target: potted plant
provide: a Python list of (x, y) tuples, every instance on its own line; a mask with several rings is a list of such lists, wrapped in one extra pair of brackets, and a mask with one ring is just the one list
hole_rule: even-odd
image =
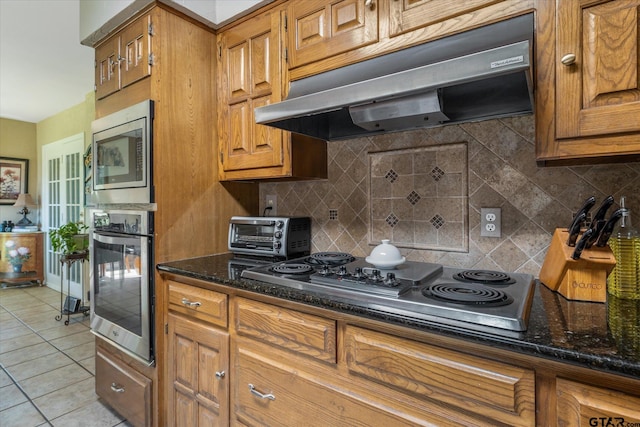
[(63, 225), (57, 229), (53, 229), (49, 231), (49, 235), (53, 251), (65, 255), (83, 252), (87, 250), (89, 242), (89, 235), (85, 232), (89, 227), (83, 223), (77, 222), (70, 222)]

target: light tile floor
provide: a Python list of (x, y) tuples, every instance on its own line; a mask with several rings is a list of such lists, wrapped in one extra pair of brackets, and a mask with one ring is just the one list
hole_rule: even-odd
[(89, 317), (81, 315), (71, 316), (69, 326), (64, 325), (65, 315), (61, 321), (54, 320), (60, 309), (60, 293), (49, 287), (7, 287), (0, 290), (0, 427), (81, 426), (130, 427), (129, 423), (105, 404), (95, 393), (94, 376), (95, 372), (94, 337), (89, 330)]

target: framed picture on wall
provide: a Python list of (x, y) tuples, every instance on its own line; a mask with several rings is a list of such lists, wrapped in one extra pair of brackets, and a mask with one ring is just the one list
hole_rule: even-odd
[(0, 205), (13, 205), (16, 201), (20, 193), (28, 193), (28, 166), (29, 160), (25, 159), (5, 157), (0, 157)]

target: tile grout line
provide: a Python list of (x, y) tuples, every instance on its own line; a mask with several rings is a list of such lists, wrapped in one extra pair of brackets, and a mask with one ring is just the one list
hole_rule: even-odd
[[(28, 401), (36, 410), (43, 418), (48, 425), (53, 427), (53, 425), (49, 419), (45, 415), (35, 403), (22, 387), (20, 384), (7, 369), (1, 363), (0, 366), (6, 375), (10, 378), (13, 383), (27, 399)], [(3, 410), (9, 409), (8, 407)], [(41, 425), (43, 424), (38, 424)]]
[[(63, 350), (57, 347), (37, 331), (35, 330), (21, 319), (14, 313), (1, 304), (0, 306), (9, 313), (17, 320), (39, 337), (54, 348), (59, 352), (63, 354), (68, 358), (75, 364), (80, 367), (93, 376), (96, 375), (88, 369), (78, 361), (77, 361), (70, 356)], [(51, 305), (44, 301), (47, 305)], [(86, 328), (89, 330), (90, 332), (90, 328)], [(63, 338), (62, 336), (57, 338)], [(77, 323), (82, 323), (81, 321)], [(30, 346), (26, 346), (25, 348)], [(81, 333), (83, 332), (78, 332)], [(36, 345), (38, 344), (33, 344)], [(73, 348), (75, 347), (70, 347)]]

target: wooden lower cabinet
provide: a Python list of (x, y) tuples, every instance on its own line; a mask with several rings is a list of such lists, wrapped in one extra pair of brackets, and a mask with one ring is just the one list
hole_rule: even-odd
[(95, 376), (102, 380), (96, 382), (96, 394), (114, 408), (134, 427), (147, 427), (152, 425), (152, 380), (138, 372), (119, 358), (105, 350), (105, 346), (96, 346), (96, 371)]
[[(264, 296), (253, 298), (251, 294), (223, 286), (189, 278), (182, 284), (178, 276), (171, 275), (164, 280), (169, 288), (168, 320), (167, 419), (170, 426), (226, 425), (239, 426), (428, 426), (534, 426), (615, 425), (622, 418), (629, 425), (640, 423), (640, 381), (551, 361), (445, 338)], [(203, 304), (194, 306), (214, 316), (205, 321), (175, 310), (183, 306), (182, 298)], [(604, 418), (614, 424), (601, 423)]]
[(167, 422), (169, 426), (183, 426), (187, 427), (206, 426), (228, 426), (229, 414), (229, 382), (228, 378), (229, 338), (227, 332), (193, 319), (170, 313), (168, 317), (168, 375), (167, 382), (169, 389)]
[(562, 426), (635, 426), (640, 425), (640, 397), (634, 397), (627, 394), (564, 379), (559, 377), (556, 384), (557, 412), (557, 425)]
[[(35, 281), (39, 284), (44, 283), (44, 232), (35, 232), (31, 233), (21, 232), (0, 232), (0, 282), (13, 283), (20, 283), (24, 282)], [(27, 248), (32, 256), (23, 264), (19, 268), (15, 268), (10, 262), (9, 250), (21, 248)]]
[(407, 419), (375, 406), (350, 390), (336, 385), (330, 380), (336, 374), (332, 371), (330, 377), (319, 376), (303, 371), (301, 367), (276, 354), (266, 355), (253, 351), (250, 345), (239, 345), (234, 349), (233, 414), (234, 422), (249, 426), (310, 426), (405, 426), (410, 423)]

